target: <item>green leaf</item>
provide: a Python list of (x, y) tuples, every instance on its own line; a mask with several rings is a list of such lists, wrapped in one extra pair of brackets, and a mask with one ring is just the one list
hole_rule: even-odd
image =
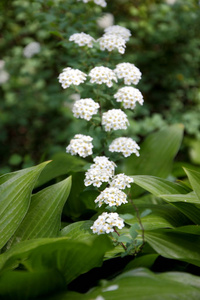
[(83, 167), (86, 163), (83, 159), (76, 157), (70, 155), (65, 153), (58, 153), (58, 154), (53, 155), (51, 164), (48, 165), (46, 169), (42, 172), (36, 185), (37, 187), (42, 185), (51, 180), (59, 176), (67, 174), (73, 171), (74, 172), (82, 171)]
[(60, 233), (60, 236), (65, 237), (72, 238), (73, 240), (84, 241), (91, 238), (91, 236), (94, 236), (91, 229), (90, 228), (93, 224), (95, 222), (87, 220), (89, 221), (83, 221), (75, 222), (63, 228)]
[(196, 207), (197, 206), (191, 203), (181, 202), (173, 202), (173, 205), (178, 208), (181, 212), (185, 214), (185, 216), (186, 216), (196, 224), (200, 224), (200, 209)]
[(156, 274), (146, 269), (136, 269), (123, 273), (111, 281), (104, 282), (104, 285), (101, 287), (96, 287), (86, 294), (81, 294), (74, 292), (70, 292), (62, 293), (51, 297), (47, 299), (52, 300), (68, 300), (66, 299), (75, 300), (87, 300), (96, 299), (100, 298), (108, 300), (120, 300), (122, 299), (131, 300), (135, 299), (140, 300), (170, 300), (174, 299), (189, 300), (196, 300), (200, 298), (200, 278), (196, 276), (185, 273), (177, 272), (172, 272), (160, 274)]
[(29, 168), (16, 172), (3, 176), (2, 184), (0, 186), (0, 244), (0, 248), (2, 248), (14, 233), (22, 221), (28, 210), (30, 203), (31, 194), (34, 187), (37, 179), (42, 170), (48, 162), (46, 162), (37, 166)]
[(186, 194), (178, 194), (164, 195), (160, 195), (158, 196), (170, 202), (185, 202), (189, 203), (200, 204), (200, 202), (195, 193), (193, 192)]
[(191, 170), (184, 168), (185, 171), (188, 177), (192, 187), (196, 195), (199, 200), (199, 204), (200, 202), (200, 173), (193, 170)]
[(184, 194), (188, 193), (188, 188), (183, 186), (178, 183), (174, 183), (165, 179), (160, 178), (152, 176), (144, 175), (138, 176), (132, 176), (133, 180), (134, 178), (134, 183), (140, 186), (154, 195), (157, 196), (164, 194)]
[(126, 271), (137, 268), (141, 267), (150, 268), (152, 267), (156, 259), (158, 258), (159, 254), (146, 254), (148, 255), (144, 255), (137, 257), (135, 257), (132, 261), (127, 264), (124, 270), (125, 271)]
[[(170, 126), (166, 127), (155, 133), (150, 134), (140, 146), (141, 148), (140, 153), (140, 157), (137, 158), (132, 155), (127, 159), (125, 161), (125, 167), (124, 172), (129, 175), (135, 174), (136, 175), (151, 175), (166, 178), (169, 174), (171, 172), (173, 160), (180, 147), (182, 139), (184, 129), (182, 124), (177, 124)], [(135, 189), (132, 194), (135, 196), (141, 193), (142, 189)]]
[(133, 240), (137, 237), (138, 233), (137, 230), (141, 228), (140, 227), (137, 222), (136, 224), (132, 225), (129, 230), (131, 236)]
[(3, 273), (0, 277), (0, 299), (15, 299), (22, 300), (36, 298), (39, 296), (49, 294), (56, 291), (62, 290), (64, 287), (64, 278), (61, 273), (56, 270), (52, 270), (43, 270), (33, 271), (29, 272), (24, 270), (12, 271), (8, 271)]
[(183, 232), (177, 230), (169, 229), (164, 230), (164, 229), (160, 230), (150, 231), (145, 231), (145, 239), (156, 252), (161, 255), (167, 258), (176, 259), (188, 262), (198, 266), (200, 266), (200, 236)]
[(105, 235), (98, 236), (92, 235), (90, 240), (84, 241), (73, 240), (66, 237), (58, 238), (44, 238), (24, 241), (15, 245), (6, 252), (0, 255), (0, 266), (3, 271), (15, 268), (19, 265), (23, 265), (28, 270), (34, 271), (54, 269), (59, 271), (65, 279), (67, 284), (80, 275), (95, 267), (101, 266), (105, 252), (113, 247), (109, 238)]
[(70, 191), (71, 185), (71, 177), (68, 178), (37, 193), (32, 196), (30, 207), (27, 214), (9, 243), (9, 247), (15, 243), (24, 240), (43, 237), (54, 237), (58, 236), (59, 231), (61, 227), (61, 216), (63, 207), (68, 197)]

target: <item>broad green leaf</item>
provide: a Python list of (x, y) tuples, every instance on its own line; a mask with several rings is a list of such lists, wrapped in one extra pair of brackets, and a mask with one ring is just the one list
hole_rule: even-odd
[(160, 178), (152, 176), (144, 175), (138, 176), (132, 176), (133, 180), (134, 178), (134, 183), (140, 186), (154, 195), (157, 196), (164, 194), (187, 194), (189, 189), (186, 187), (184, 187), (178, 183), (174, 183), (165, 179)]
[(173, 202), (172, 204), (182, 212), (186, 216), (192, 221), (196, 224), (200, 225), (200, 210), (195, 204), (184, 202)]
[(30, 207), (27, 214), (9, 243), (9, 247), (15, 243), (24, 240), (43, 237), (54, 237), (58, 236), (59, 231), (61, 227), (61, 216), (63, 207), (68, 197), (70, 191), (71, 183), (71, 177), (68, 178), (41, 191), (33, 195), (31, 202)]
[(38, 296), (47, 295), (60, 290), (63, 290), (65, 282), (64, 278), (61, 273), (56, 270), (50, 270), (27, 271), (23, 270), (13, 271), (7, 271), (0, 275), (0, 299), (12, 299), (19, 300), (32, 299), (32, 298), (36, 299)]
[(19, 264), (24, 265), (27, 270), (38, 271), (42, 269), (54, 269), (59, 271), (65, 279), (65, 283), (69, 283), (79, 275), (88, 271), (95, 267), (101, 266), (105, 252), (112, 248), (112, 245), (109, 239), (106, 235), (97, 236), (93, 235), (91, 238), (84, 242), (63, 237), (61, 238), (47, 238), (24, 241), (15, 245), (6, 252), (0, 256), (0, 266), (3, 271), (12, 269), (17, 267)]
[(199, 204), (200, 202), (200, 173), (193, 170), (185, 169), (184, 169), (188, 177), (192, 187), (196, 195), (199, 200)]
[(184, 194), (178, 194), (164, 195), (160, 195), (158, 196), (170, 202), (185, 202), (189, 203), (200, 204), (200, 200), (199, 200), (194, 192), (190, 192), (192, 193)]
[(75, 222), (63, 228), (60, 233), (60, 236), (65, 237), (71, 238), (74, 240), (82, 241), (86, 241), (89, 237), (90, 240), (92, 234), (93, 237), (92, 229), (91, 231), (90, 227), (93, 225), (93, 221), (89, 221), (89, 220), (87, 221), (83, 221)]
[(172, 272), (160, 274), (156, 274), (146, 269), (140, 269), (133, 270), (123, 273), (111, 281), (104, 282), (104, 285), (101, 287), (97, 287), (85, 294), (81, 294), (74, 292), (69, 292), (58, 294), (47, 299), (52, 300), (81, 300), (101, 299), (112, 300), (120, 300), (122, 299), (131, 300), (135, 299), (140, 300), (171, 300), (175, 299), (188, 300), (196, 300), (200, 298), (200, 280), (198, 276), (191, 275), (186, 273), (176, 272), (174, 273)]
[(82, 171), (83, 167), (86, 163), (82, 158), (76, 157), (70, 155), (66, 153), (58, 153), (58, 154), (53, 155), (51, 164), (48, 165), (46, 170), (43, 171), (40, 176), (36, 185), (38, 187), (55, 178), (62, 175), (68, 174), (73, 171), (74, 172)]
[(188, 262), (198, 266), (200, 266), (200, 236), (183, 232), (177, 230), (169, 229), (164, 230), (164, 229), (160, 230), (150, 231), (145, 231), (145, 239), (156, 252), (161, 255), (167, 258), (176, 259)]
[(131, 261), (127, 264), (124, 270), (125, 271), (126, 271), (137, 268), (141, 267), (150, 268), (152, 267), (156, 259), (158, 258), (159, 254), (146, 254), (148, 255), (144, 255), (137, 257), (136, 257)]
[(2, 248), (14, 233), (22, 221), (28, 210), (30, 203), (31, 194), (39, 175), (48, 162), (46, 162), (37, 166), (29, 168), (3, 176), (4, 179), (7, 178), (5, 182), (0, 185), (0, 248)]
[[(125, 167), (124, 172), (129, 175), (151, 175), (166, 178), (169, 174), (171, 172), (173, 160), (175, 156), (179, 149), (182, 140), (183, 132), (183, 124), (176, 124), (171, 126), (166, 127), (155, 133), (150, 134), (140, 146), (141, 148), (140, 153), (140, 157), (136, 157), (132, 156), (125, 160)], [(142, 190), (137, 188), (132, 191), (134, 196), (140, 194)]]

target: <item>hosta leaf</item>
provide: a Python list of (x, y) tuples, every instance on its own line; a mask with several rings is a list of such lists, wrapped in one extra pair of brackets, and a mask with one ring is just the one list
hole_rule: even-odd
[(161, 255), (167, 258), (177, 259), (179, 260), (188, 262), (198, 266), (200, 266), (200, 236), (183, 232), (177, 230), (169, 229), (164, 230), (164, 229), (160, 230), (150, 231), (145, 231), (145, 239), (156, 252)]
[(71, 183), (71, 177), (66, 179), (45, 189), (33, 195), (31, 201), (30, 207), (24, 219), (16, 232), (12, 238), (9, 246), (14, 243), (23, 240), (44, 237), (53, 237), (58, 236), (59, 231), (61, 227), (61, 216), (63, 207), (68, 197), (70, 191)]
[(81, 274), (86, 272), (95, 267), (101, 266), (105, 252), (112, 248), (112, 244), (108, 237), (104, 235), (98, 236), (92, 235), (90, 240), (84, 241), (73, 240), (69, 238), (61, 237), (63, 238), (46, 238), (24, 241), (15, 245), (6, 252), (0, 256), (0, 266), (2, 271), (8, 270), (16, 268), (19, 264), (24, 265), (27, 270), (38, 271), (42, 269), (54, 269), (59, 271), (65, 279), (66, 284), (70, 282)]
[(36, 185), (37, 187), (42, 185), (51, 180), (59, 176), (67, 174), (73, 171), (74, 172), (82, 171), (83, 167), (86, 163), (82, 158), (76, 157), (70, 155), (66, 153), (58, 153), (58, 154), (53, 155), (51, 164), (47, 166), (47, 169), (42, 172), (40, 176)]
[[(14, 233), (22, 221), (28, 210), (30, 203), (31, 194), (37, 179), (39, 175), (48, 162), (46, 162), (37, 166), (29, 168), (3, 176), (2, 184), (0, 186), (0, 248), (2, 248)], [(5, 176), (7, 180), (4, 182)]]
[(81, 294), (74, 292), (68, 292), (48, 298), (50, 300), (80, 300), (102, 299), (111, 300), (120, 300), (122, 299), (131, 300), (135, 299), (140, 300), (171, 300), (175, 299), (188, 300), (196, 300), (200, 298), (200, 281), (199, 277), (185, 273), (177, 272), (174, 273), (172, 272), (160, 274), (156, 274), (146, 269), (136, 269), (123, 273), (111, 281), (104, 282), (104, 286), (95, 288), (86, 294)]
[(153, 194), (153, 195), (158, 196), (164, 194), (185, 194), (189, 192), (187, 191), (191, 191), (188, 188), (183, 186), (178, 183), (174, 183), (165, 179), (160, 178), (152, 176), (144, 175), (138, 176), (132, 176), (133, 180), (134, 178), (134, 183), (142, 187), (146, 190)]
[(196, 195), (199, 200), (199, 204), (200, 202), (200, 173), (196, 171), (187, 169), (186, 168), (184, 169), (188, 177), (192, 187)]
[[(136, 157), (132, 156), (125, 160), (125, 167), (124, 172), (129, 175), (151, 175), (159, 177), (166, 178), (169, 174), (171, 172), (173, 160), (176, 154), (179, 149), (182, 139), (184, 129), (182, 124), (176, 124), (171, 126), (166, 127), (155, 133), (150, 134), (140, 146), (141, 148), (140, 153), (140, 157)], [(135, 196), (140, 194), (142, 190), (137, 188), (132, 191), (133, 195)]]
[(189, 203), (200, 204), (200, 200), (199, 200), (194, 192), (190, 192), (192, 193), (184, 194), (178, 194), (164, 195), (160, 195), (158, 196), (170, 202), (185, 202)]

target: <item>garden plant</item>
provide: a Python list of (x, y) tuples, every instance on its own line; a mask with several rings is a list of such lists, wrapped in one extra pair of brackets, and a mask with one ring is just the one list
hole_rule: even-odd
[[(68, 11), (64, 1), (41, 1), (31, 2), (37, 13), (38, 20), (49, 26), (50, 34), (58, 40), (58, 48), (49, 50), (52, 55), (57, 50), (65, 52), (58, 60), (59, 64), (58, 78), (54, 78), (53, 89), (49, 87), (41, 103), (41, 109), (45, 111), (45, 102), (49, 95), (52, 112), (51, 117), (56, 119), (58, 110), (58, 104), (53, 101), (54, 96), (59, 94), (60, 104), (65, 112), (60, 121), (64, 122), (67, 115), (69, 141), (62, 153), (56, 154), (56, 148), (52, 151), (53, 159), (45, 161), (45, 154), (38, 165), (3, 174), (0, 178), (0, 299), (66, 299), (101, 300), (134, 299), (143, 300), (200, 299), (200, 168), (187, 162), (174, 164), (174, 160), (182, 144), (185, 126), (179, 122), (168, 126), (166, 121), (159, 130), (152, 132), (144, 138), (144, 133), (134, 131), (135, 118), (145, 112), (148, 107), (145, 103), (148, 98), (147, 88), (142, 92), (143, 70), (138, 68), (137, 64), (128, 60), (131, 56), (128, 49), (132, 39), (130, 28), (113, 23), (112, 15), (105, 13), (110, 4), (103, 0), (67, 0)], [(24, 74), (31, 69), (32, 76), (20, 80), (19, 84), (26, 89), (27, 96), (30, 92), (25, 84), (33, 82), (41, 65), (34, 59), (34, 55), (40, 55), (40, 43), (34, 41), (22, 50), (28, 60)], [(16, 101), (8, 88), (15, 84), (12, 78), (4, 87), (8, 106)], [(38, 95), (47, 83), (43, 77), (38, 84)], [(96, 26), (106, 20), (110, 22), (103, 30)], [(27, 121), (25, 117), (20, 128), (26, 130)], [(38, 39), (50, 39), (49, 34), (43, 34)], [(13, 156), (14, 165), (20, 157)], [(58, 16), (65, 12), (67, 12), (60, 20)], [(51, 68), (57, 68), (55, 60)], [(20, 19), (24, 17), (22, 8)], [(70, 28), (65, 32), (66, 24)], [(59, 124), (57, 120), (51, 126)], [(102, 9), (105, 15), (102, 20)]]

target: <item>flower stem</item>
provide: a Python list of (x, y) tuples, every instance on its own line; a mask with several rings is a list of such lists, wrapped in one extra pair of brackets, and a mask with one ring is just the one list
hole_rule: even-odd
[[(124, 244), (125, 243), (121, 242), (120, 243), (126, 252), (127, 248)], [(114, 232), (116, 232), (119, 237), (120, 235), (114, 226)]]

